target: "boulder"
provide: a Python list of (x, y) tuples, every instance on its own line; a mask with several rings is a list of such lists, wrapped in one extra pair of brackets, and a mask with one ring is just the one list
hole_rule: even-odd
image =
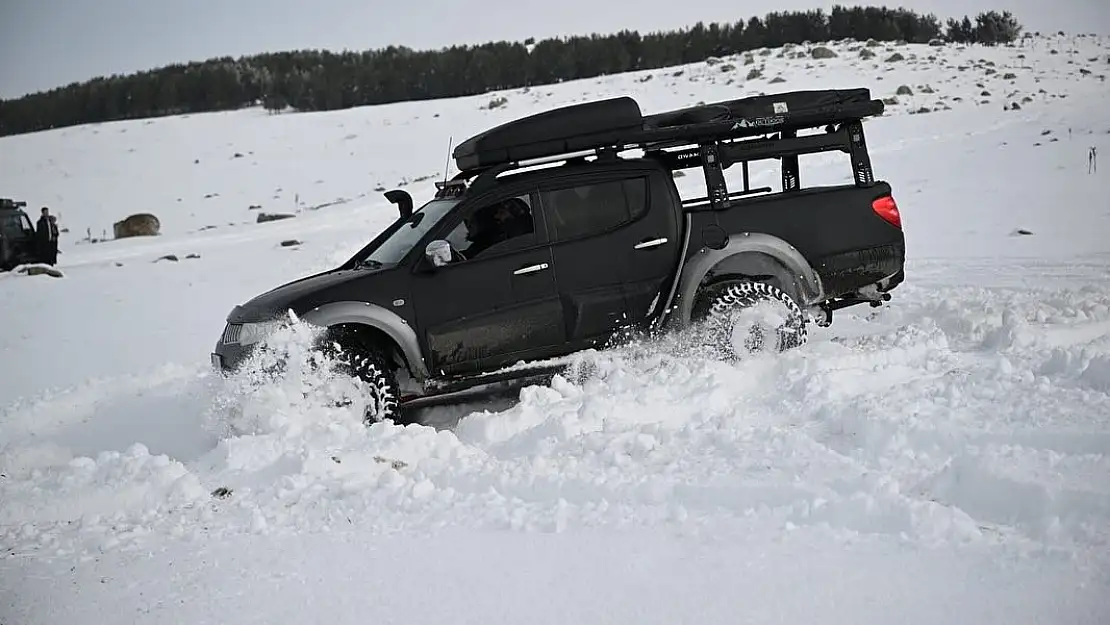
[(142, 213), (130, 216), (113, 224), (114, 237), (118, 239), (140, 236), (155, 236), (159, 234), (160, 230), (160, 221), (155, 215), (147, 213)]
[(257, 215), (256, 223), (262, 223), (286, 219), (293, 218), (294, 214), (278, 213), (266, 213), (264, 212)]

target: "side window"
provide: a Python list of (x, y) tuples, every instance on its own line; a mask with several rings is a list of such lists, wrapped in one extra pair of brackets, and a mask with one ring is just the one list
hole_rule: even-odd
[(542, 193), (551, 242), (556, 242), (599, 234), (639, 218), (647, 211), (647, 191), (645, 177), (620, 181), (607, 182), (551, 191)]
[(536, 243), (534, 213), (530, 195), (525, 194), (468, 210), (463, 219), (445, 238), (451, 245), (455, 262), (488, 257), (503, 252), (527, 248)]
[(647, 192), (648, 187), (646, 178), (636, 178), (623, 181), (624, 190), (630, 213), (630, 219), (634, 221), (643, 216), (648, 211)]

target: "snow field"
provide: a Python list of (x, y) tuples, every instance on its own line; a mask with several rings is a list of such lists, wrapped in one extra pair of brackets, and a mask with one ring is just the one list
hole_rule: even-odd
[[(280, 383), (245, 392), (231, 384), (202, 425), (225, 436), (214, 448), (192, 459), (153, 454), (142, 443), (62, 462), (46, 448), (36, 457), (5, 456), (3, 541), (16, 551), (64, 556), (113, 546), (142, 548), (150, 533), (206, 540), (220, 533), (325, 531), (340, 521), (372, 533), (453, 525), (547, 531), (576, 527), (701, 523), (723, 518), (881, 535), (927, 544), (981, 543), (1084, 557), (1106, 547), (1110, 492), (1104, 477), (1110, 474), (1110, 434), (1089, 416), (1110, 413), (1110, 395), (1106, 394), (1110, 315), (1106, 306), (1082, 293), (1052, 292), (1054, 302), (1028, 294), (985, 294), (954, 288), (940, 301), (883, 310), (842, 322), (851, 329), (832, 337), (818, 337), (803, 351), (731, 365), (684, 356), (681, 344), (586, 354), (583, 379), (556, 378), (550, 387), (528, 387), (507, 410), (472, 412), (451, 429), (378, 424), (366, 431), (353, 410), (332, 407), (312, 386), (329, 384), (294, 371)], [(220, 486), (232, 490), (225, 500), (210, 496)], [(214, 381), (198, 377), (192, 387), (213, 387)], [(906, 286), (923, 298), (936, 289)], [(165, 381), (178, 392), (180, 376)]]

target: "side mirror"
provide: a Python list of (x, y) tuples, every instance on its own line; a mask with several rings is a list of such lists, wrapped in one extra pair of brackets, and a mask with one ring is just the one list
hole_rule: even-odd
[(402, 189), (395, 189), (384, 193), (387, 200), (398, 206), (401, 219), (406, 219), (412, 215), (413, 211), (413, 200), (410, 194), (406, 191)]
[(425, 249), (425, 257), (432, 267), (438, 268), (450, 264), (452, 257), (452, 250), (449, 242), (445, 240), (434, 240), (429, 242)]

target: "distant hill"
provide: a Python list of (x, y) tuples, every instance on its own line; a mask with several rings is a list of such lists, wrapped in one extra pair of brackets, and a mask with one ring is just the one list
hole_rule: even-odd
[(644, 34), (627, 30), (612, 34), (482, 44), (421, 51), (395, 46), (362, 52), (290, 51), (171, 65), (128, 75), (102, 77), (0, 102), (0, 136), (90, 123), (192, 113), (230, 110), (262, 104), (269, 110), (332, 110), (375, 104), (454, 97), (678, 65), (755, 49), (817, 41), (844, 40), (925, 43), (933, 41), (995, 45), (1013, 42), (1023, 30), (1010, 12), (982, 12), (975, 18), (949, 19), (943, 24), (935, 15), (921, 15), (905, 9), (836, 6), (830, 11), (775, 12), (730, 24), (698, 24), (690, 28)]

